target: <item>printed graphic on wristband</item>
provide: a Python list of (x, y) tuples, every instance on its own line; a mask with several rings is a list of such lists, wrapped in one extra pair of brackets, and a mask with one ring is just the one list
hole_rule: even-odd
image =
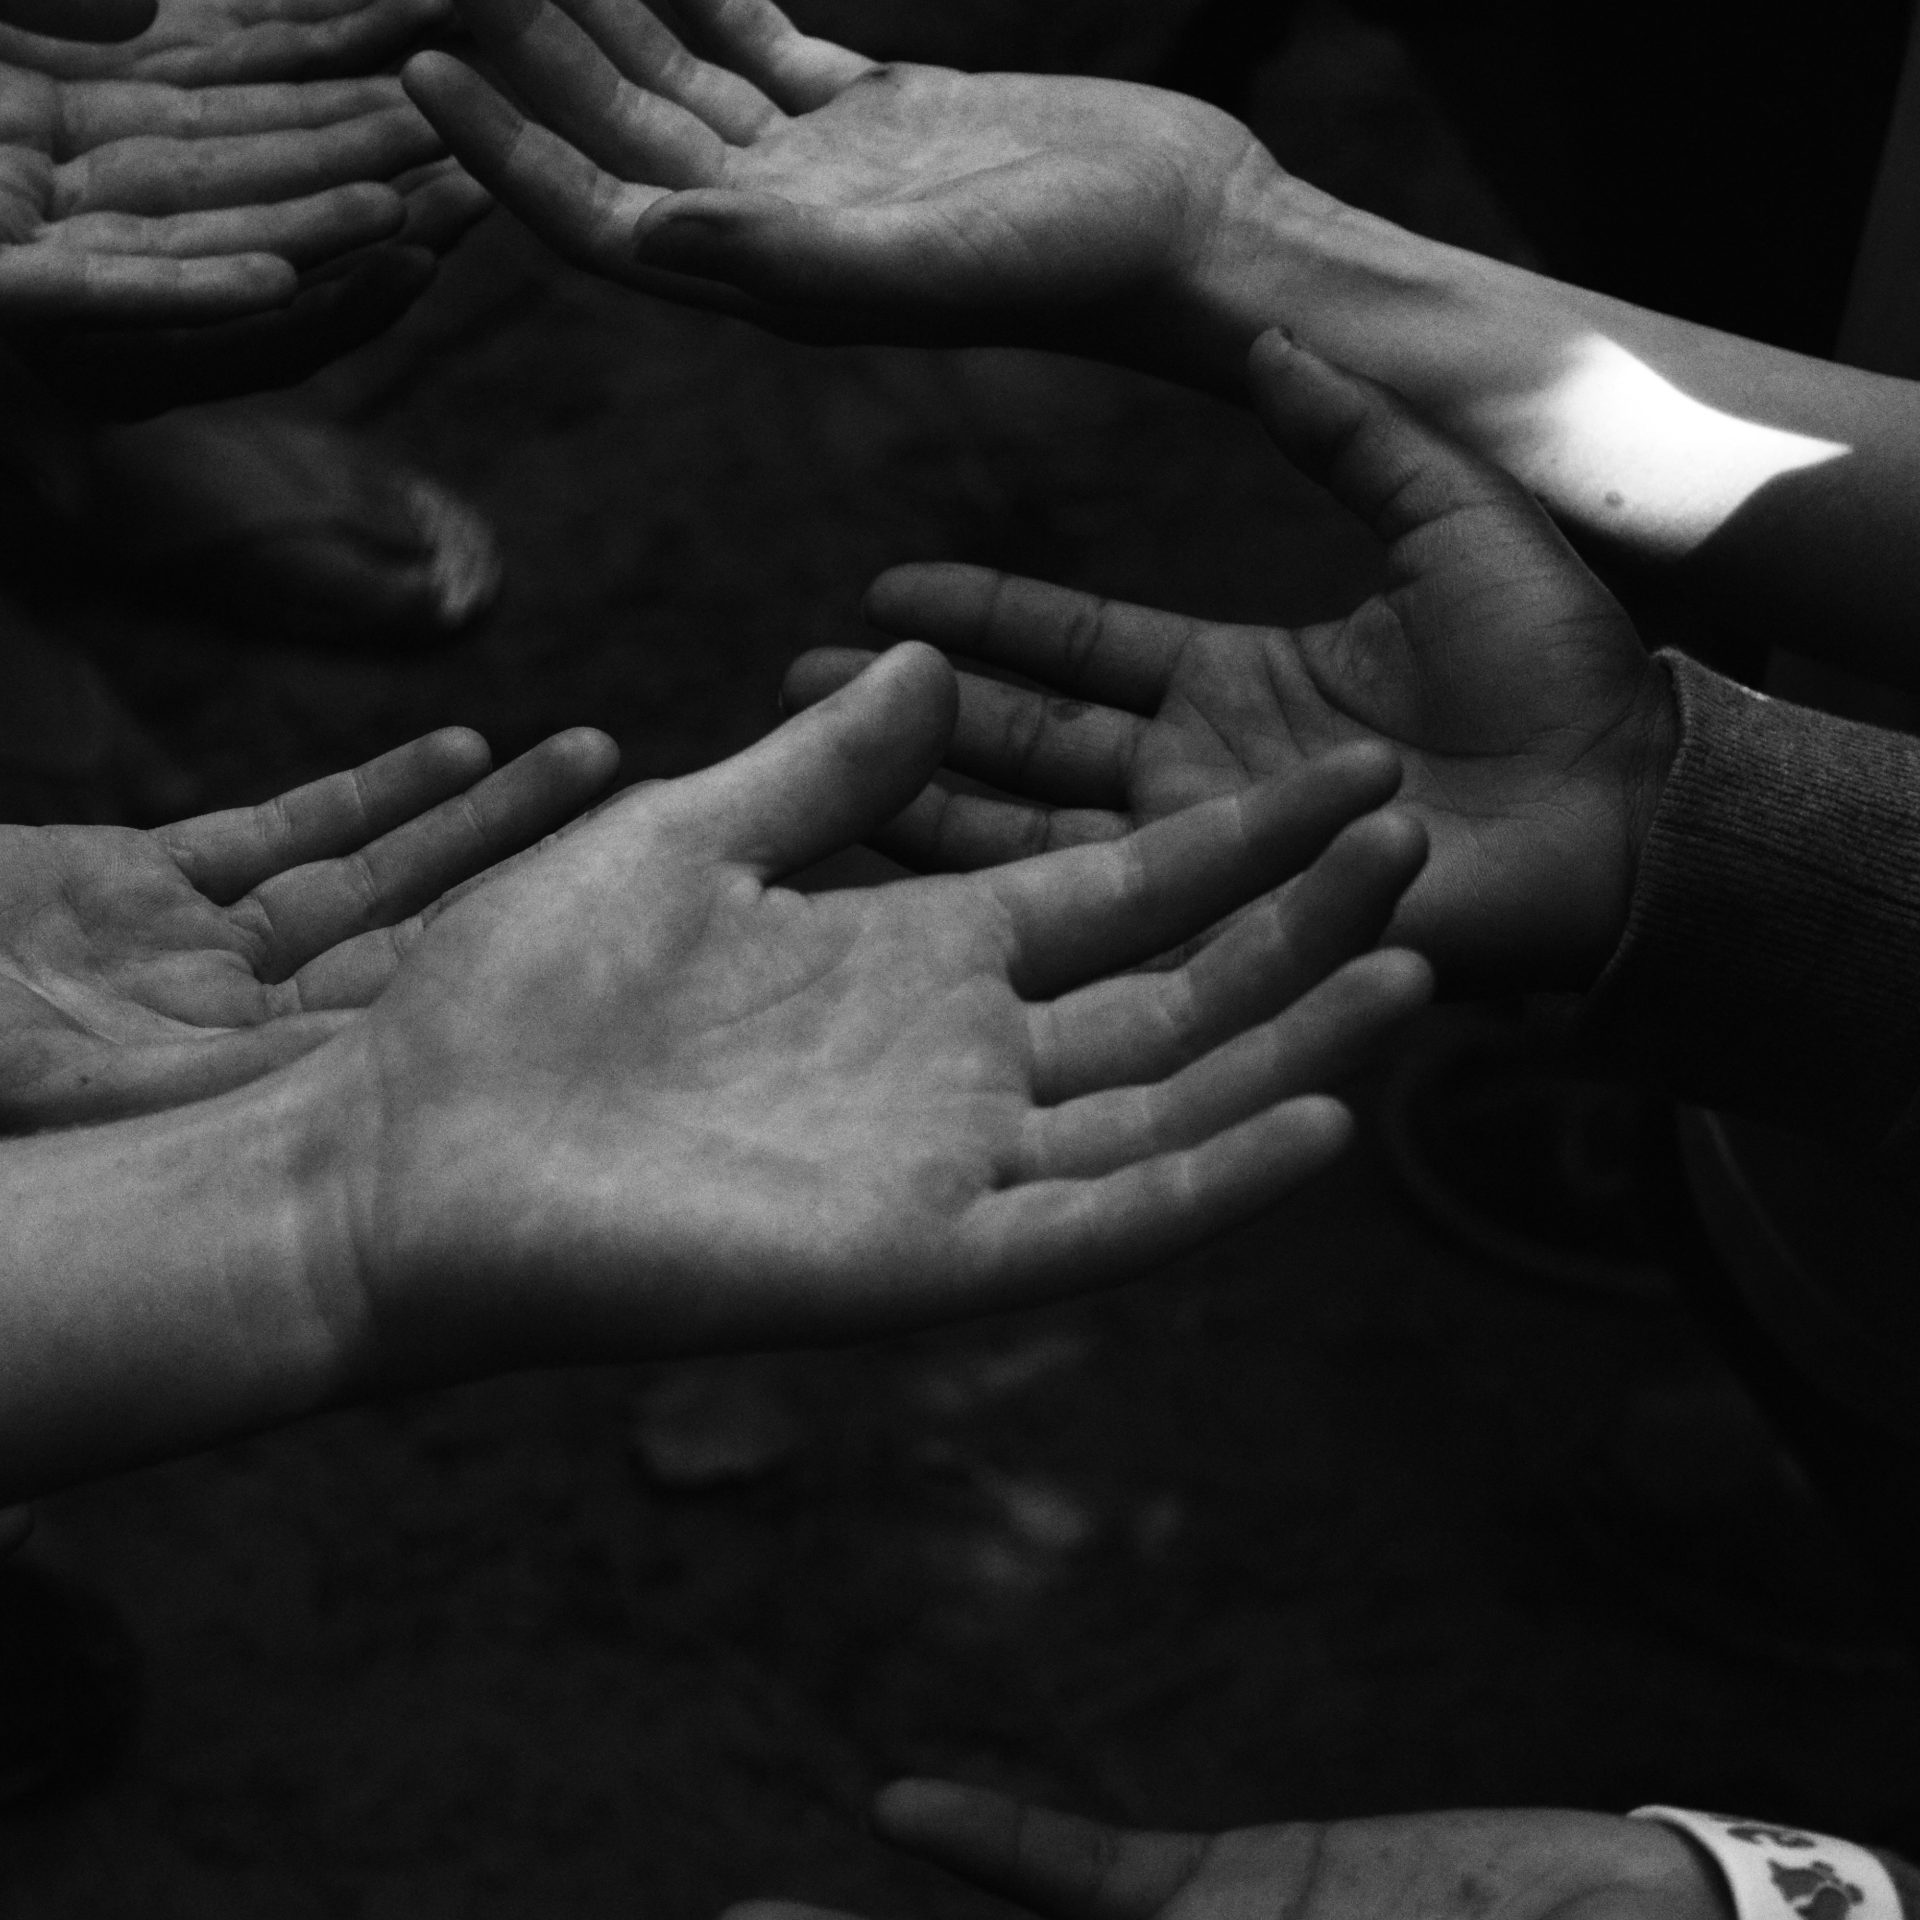
[(1897, 1891), (1885, 1867), (1871, 1852), (1855, 1843), (1777, 1823), (1665, 1806), (1637, 1807), (1630, 1817), (1657, 1821), (1689, 1836), (1706, 1849), (1724, 1874), (1738, 1920), (1901, 1920), (1902, 1910)]

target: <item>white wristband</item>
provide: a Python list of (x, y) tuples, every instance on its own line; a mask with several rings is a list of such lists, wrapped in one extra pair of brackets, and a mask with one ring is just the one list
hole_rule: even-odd
[(1629, 1817), (1657, 1821), (1691, 1837), (1710, 1854), (1727, 1880), (1737, 1920), (1902, 1920), (1902, 1905), (1891, 1875), (1875, 1855), (1856, 1844), (1792, 1827), (1666, 1806), (1637, 1807)]

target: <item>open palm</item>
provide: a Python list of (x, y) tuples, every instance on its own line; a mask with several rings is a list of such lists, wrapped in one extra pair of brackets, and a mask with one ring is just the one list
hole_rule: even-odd
[(420, 55), (405, 71), (410, 92), (469, 170), (568, 258), (624, 282), (748, 314), (780, 330), (813, 336), (1043, 340), (1065, 306), (1081, 340), (1105, 310), (1144, 335), (1161, 319), (1149, 300), (1183, 247), (1224, 215), (1221, 205), (1194, 206), (1197, 192), (1226, 197), (1240, 175), (1278, 172), (1244, 126), (1200, 102), (1156, 89), (1090, 79), (966, 74), (935, 67), (882, 64), (798, 32), (768, 0), (681, 0), (675, 9), (712, 58), (696, 58), (637, 0), (460, 0), (464, 16), (536, 122), (450, 56)]
[[(451, 15), (451, 0), (158, 0), (156, 18), (135, 37), (114, 45), (85, 46), (0, 24), (0, 61), (16, 62), (57, 77), (138, 79), (192, 87), (303, 80), (373, 73)], [(60, 1), (39, 7), (44, 16)]]
[(301, 272), (396, 235), (409, 217), (406, 198), (391, 182), (436, 160), (440, 144), (390, 80), (377, 78), (308, 84), (191, 89), (141, 82), (59, 80), (21, 67), (0, 66), (0, 325), (175, 324), (221, 320), (274, 307), (294, 296)]
[[(1511, 480), (1439, 440), (1388, 397), (1270, 336), (1254, 356), (1256, 400), (1282, 448), (1372, 525), (1389, 547), (1389, 586), (1343, 619), (1297, 629), (1222, 626), (956, 566), (910, 567), (883, 577), (869, 598), (870, 617), (885, 631), (928, 639), (958, 656), (1025, 675), (1038, 689), (968, 675), (950, 765), (1006, 797), (934, 788), (889, 829), (881, 844), (919, 866), (974, 867), (1063, 843), (1106, 838), (1364, 739), (1389, 743), (1404, 758), (1404, 802), (1428, 827), (1433, 856), (1394, 924), (1393, 937), (1429, 955), (1450, 985), (1585, 984), (1618, 940), (1667, 725), (1667, 684), (1620, 608)], [(789, 698), (801, 705), (844, 680), (865, 656), (827, 651), (804, 658), (789, 675)]]
[[(373, 1009), (312, 1069), (350, 1075), (352, 1107), (375, 1115), (349, 1201), (369, 1309), (399, 1378), (770, 1341), (850, 1337), (1074, 1288), (1147, 1265), (1258, 1209), (1339, 1151), (1351, 1121), (1322, 1090), (1425, 997), (1427, 970), (1413, 955), (1369, 952), (1424, 851), (1405, 815), (1366, 813), (1391, 795), (1398, 772), (1377, 749), (1330, 757), (1302, 775), (1181, 816), (1122, 844), (1071, 851), (985, 873), (804, 895), (776, 883), (886, 818), (937, 765), (951, 717), (952, 674), (930, 649), (907, 647), (754, 749), (703, 774), (630, 793), (439, 918)], [(1307, 874), (1183, 969), (1111, 979), (1303, 871)]]
[[(874, 1822), (882, 1836), (1050, 1920), (1242, 1920), (1251, 1915), (1289, 1915), (1294, 1920), (1723, 1920), (1728, 1908), (1712, 1874), (1679, 1835), (1655, 1823), (1584, 1812), (1548, 1810), (1446, 1812), (1248, 1828), (1214, 1835), (1124, 1830), (1022, 1804), (997, 1793), (927, 1781), (899, 1783), (880, 1796)], [(788, 1902), (757, 1901), (731, 1909), (725, 1920), (829, 1920), (823, 1910)]]
[(485, 742), (453, 729), (423, 738), (363, 766), (256, 806), (145, 831), (96, 826), (0, 827), (0, 1125), (13, 1129), (99, 1120), (193, 1100), (241, 1083), (319, 1044), (384, 987), (429, 909), (444, 892), (558, 827), (603, 786), (615, 763), (611, 741), (591, 731), (558, 736), (488, 778)]

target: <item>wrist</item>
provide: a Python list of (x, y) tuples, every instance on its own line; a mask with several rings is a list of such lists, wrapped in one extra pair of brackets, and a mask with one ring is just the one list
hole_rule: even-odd
[(47, 1133), (10, 1145), (0, 1160), (0, 1201), (11, 1222), (0, 1309), (0, 1498), (19, 1497), (78, 1479), (199, 1448), (318, 1410), (351, 1396), (363, 1362), (365, 1322), (337, 1196), (345, 1128), (323, 1077), (293, 1068), (223, 1097), (108, 1126)]

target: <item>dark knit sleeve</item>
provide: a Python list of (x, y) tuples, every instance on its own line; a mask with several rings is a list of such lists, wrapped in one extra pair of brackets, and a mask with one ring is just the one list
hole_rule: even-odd
[(1920, 1167), (1920, 739), (1840, 720), (1752, 692), (1675, 653), (1660, 655), (1679, 699), (1681, 740), (1644, 847), (1625, 938), (1576, 1020), (1583, 1042), (1680, 1097), (1886, 1152), (1908, 1176)]

